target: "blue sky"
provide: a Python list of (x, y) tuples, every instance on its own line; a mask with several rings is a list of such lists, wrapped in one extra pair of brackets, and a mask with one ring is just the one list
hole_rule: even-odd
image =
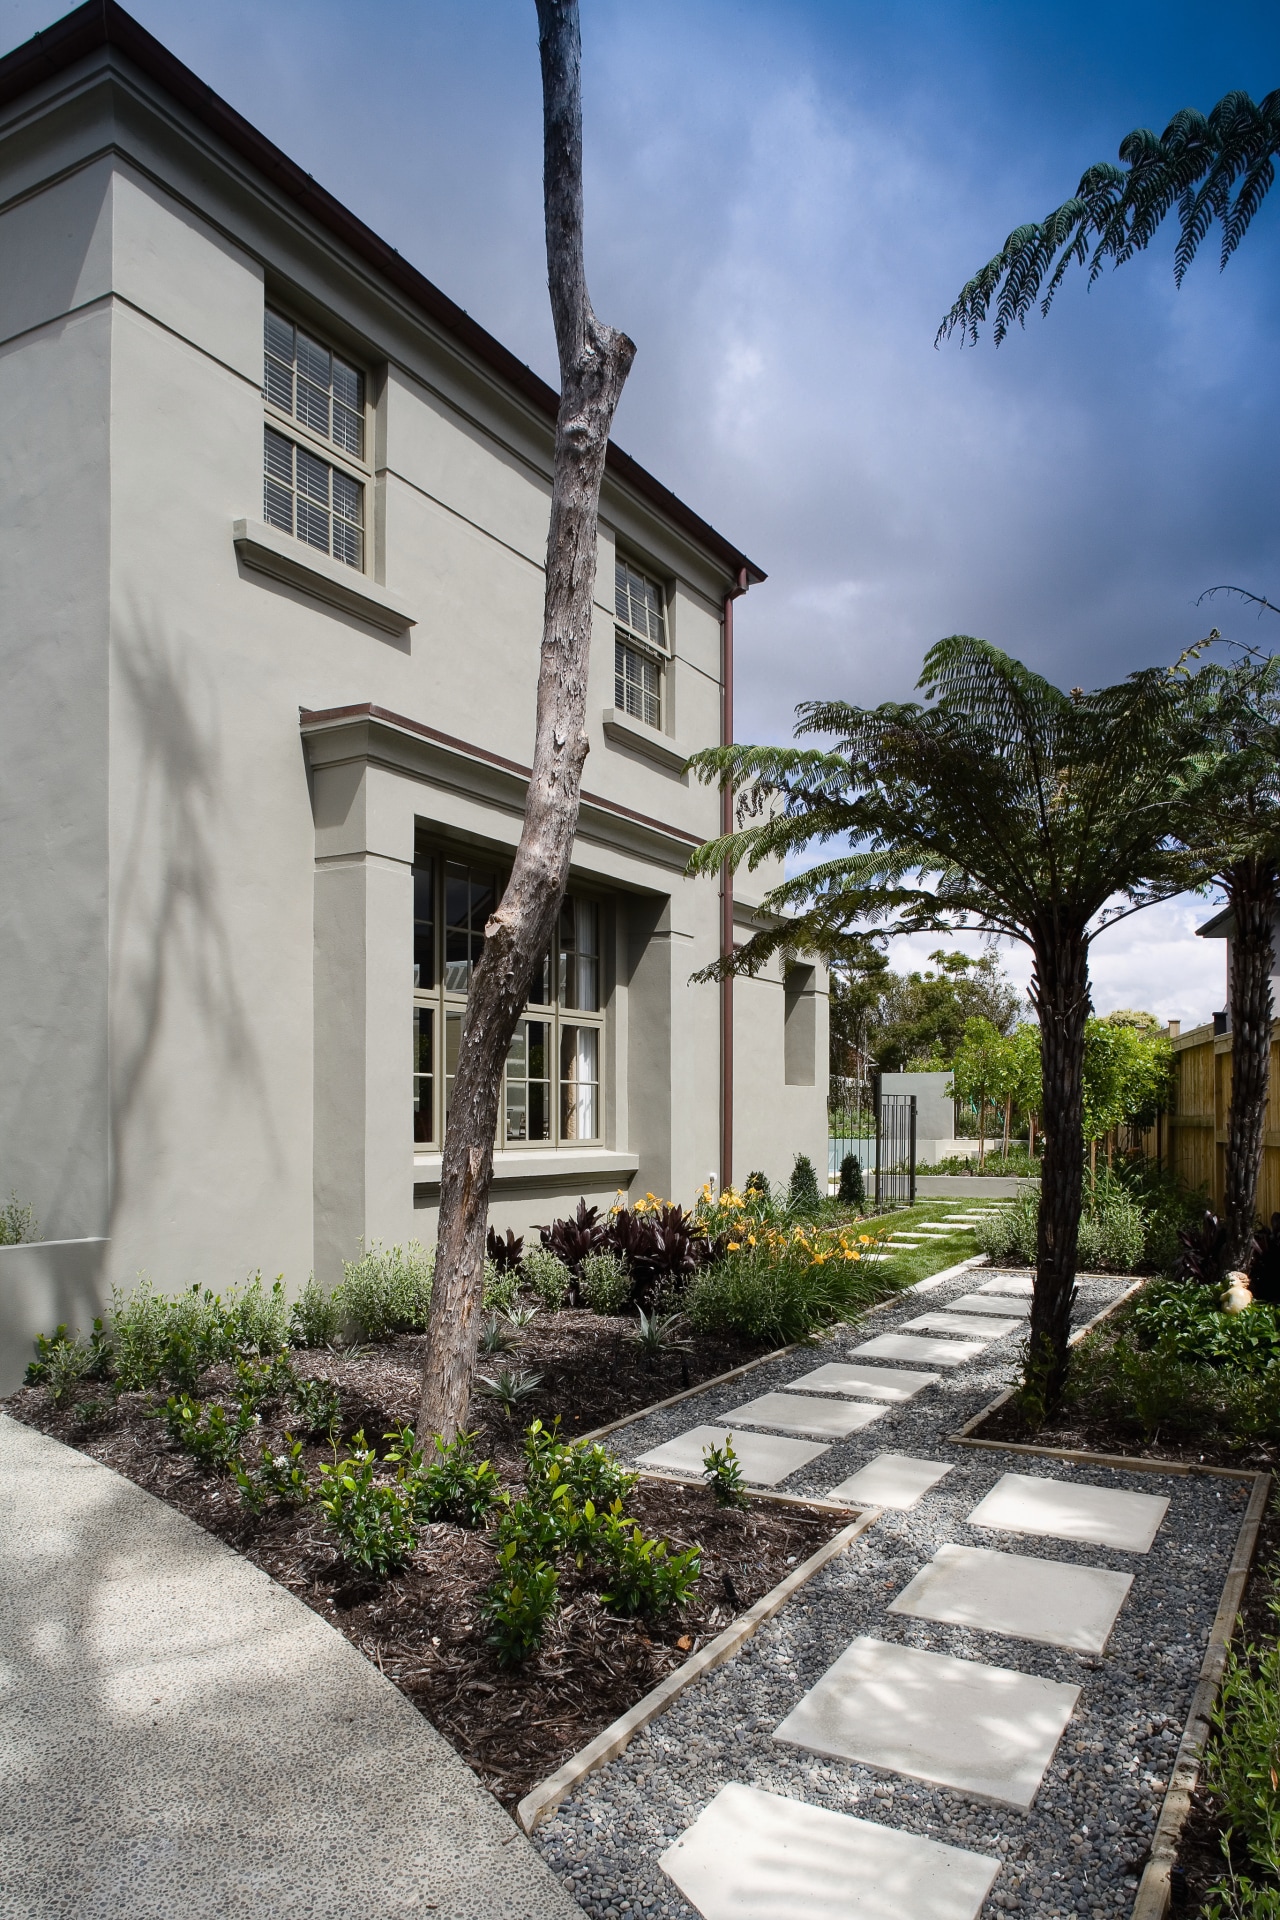
[[(1045, 213), (1136, 124), (1160, 129), (1180, 106), (1207, 108), (1230, 87), (1260, 95), (1280, 85), (1280, 11), (1264, 5), (764, 4), (762, 0), (584, 0), (589, 280), (598, 312), (631, 332), (640, 350), (618, 420), (617, 439), (757, 559), (771, 577), (739, 607), (739, 737), (780, 737), (796, 700), (822, 693), (865, 702), (908, 694), (928, 643), (952, 630), (982, 634), (1065, 684), (1095, 684), (1174, 655), (1213, 623), (1255, 641), (1268, 631), (1225, 602), (1197, 609), (1197, 594), (1224, 579), (1280, 595), (1280, 185), (1224, 275), (1211, 245), (1176, 293), (1169, 238), (1089, 292), (1078, 275), (1050, 314), (997, 349), (933, 348), (935, 326), (962, 283), (1016, 224)], [(554, 378), (541, 228), (539, 99), (533, 0), (415, 0), (415, 4), (136, 0), (130, 9), (196, 71), (526, 360)], [(1140, 1003), (1191, 1022), (1223, 1003), (1222, 947), (1193, 939), (1202, 902), (1139, 915), (1096, 948), (1097, 1005)], [(0, 42), (12, 46), (57, 16), (35, 0), (0, 0)]]

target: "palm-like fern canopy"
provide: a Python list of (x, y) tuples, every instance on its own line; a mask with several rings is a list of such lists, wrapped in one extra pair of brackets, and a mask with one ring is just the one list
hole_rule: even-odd
[(998, 346), (1015, 320), (1022, 325), (1036, 300), (1046, 314), (1071, 263), (1087, 266), (1090, 285), (1109, 260), (1118, 266), (1146, 247), (1165, 218), (1176, 209), (1179, 232), (1175, 250), (1175, 277), (1178, 284), (1214, 223), (1221, 227), (1221, 265), (1234, 253), (1274, 179), (1274, 161), (1280, 150), (1280, 89), (1256, 102), (1245, 92), (1230, 92), (1205, 116), (1191, 109), (1178, 112), (1160, 137), (1145, 128), (1132, 131), (1119, 146), (1120, 167), (1103, 162), (1086, 169), (1073, 196), (1041, 221), (1014, 229), (997, 255), (968, 282), (939, 328), (939, 341), (957, 332), (972, 343), (994, 307), (993, 338)]
[(1057, 938), (1078, 936), (1205, 877), (1178, 830), (1187, 828), (1197, 776), (1185, 683), (1158, 669), (1137, 673), (1115, 687), (1066, 693), (985, 641), (955, 635), (929, 650), (919, 684), (924, 703), (888, 703), (872, 709), (818, 700), (801, 706), (797, 734), (826, 736), (833, 745), (809, 748), (731, 746), (705, 751), (691, 763), (702, 780), (732, 783), (739, 796), (737, 832), (704, 845), (691, 863), (695, 871), (714, 872), (723, 860), (753, 868), (827, 842), (838, 851), (770, 889), (765, 907), (788, 920), (762, 930), (723, 966), (751, 973), (778, 949), (816, 952), (836, 963), (853, 958), (868, 926), (885, 934), (971, 927), (1012, 937), (1042, 951)]

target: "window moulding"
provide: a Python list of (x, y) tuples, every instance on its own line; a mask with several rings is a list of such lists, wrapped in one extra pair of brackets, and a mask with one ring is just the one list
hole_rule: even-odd
[[(639, 1170), (638, 1154), (602, 1148), (549, 1147), (498, 1149), (493, 1154), (493, 1182), (495, 1189), (541, 1183), (556, 1185), (594, 1178), (610, 1179), (616, 1186), (625, 1187)], [(438, 1192), (441, 1179), (442, 1154), (438, 1152), (414, 1155), (412, 1164), (414, 1184)]]
[(232, 534), (237, 557), (246, 568), (263, 573), (396, 636), (405, 636), (417, 621), (404, 601), (356, 570), (310, 548), (297, 539), (261, 522), (240, 518), (233, 521)]
[(689, 751), (677, 741), (615, 707), (609, 707), (603, 711), (603, 729), (607, 738), (613, 743), (645, 756), (669, 771), (681, 774), (689, 757)]

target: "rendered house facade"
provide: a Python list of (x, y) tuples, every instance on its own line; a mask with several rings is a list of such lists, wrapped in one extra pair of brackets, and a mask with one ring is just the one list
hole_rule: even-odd
[[(0, 641), (4, 657), (0, 725), (0, 1187), (33, 1204), (47, 1239), (102, 1241), (100, 1284), (226, 1285), (252, 1270), (332, 1281), (363, 1242), (433, 1238), (440, 1146), (469, 971), (520, 832), (540, 634), (555, 395), (114, 7), (98, 0), (0, 62)], [(723, 737), (733, 596), (764, 577), (727, 541), (615, 449), (603, 492), (584, 804), (561, 931), (511, 1052), (497, 1149), (492, 1218), (522, 1231), (577, 1200), (653, 1190), (689, 1201), (705, 1179), (757, 1167), (784, 1178), (798, 1150), (826, 1164), (826, 993), (820, 969), (735, 985), (729, 1048), (721, 988), (688, 977), (751, 928), (760, 891), (741, 890), (726, 918), (716, 882), (684, 875), (690, 851), (720, 828), (720, 798), (680, 771), (688, 753)]]

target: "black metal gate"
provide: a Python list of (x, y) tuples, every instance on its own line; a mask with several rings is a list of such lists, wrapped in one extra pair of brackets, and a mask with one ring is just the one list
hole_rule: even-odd
[(875, 1185), (875, 1200), (877, 1205), (891, 1202), (914, 1203), (916, 1195), (916, 1156), (917, 1100), (915, 1095), (896, 1094), (881, 1095), (877, 1086), (876, 1114), (877, 1118)]

